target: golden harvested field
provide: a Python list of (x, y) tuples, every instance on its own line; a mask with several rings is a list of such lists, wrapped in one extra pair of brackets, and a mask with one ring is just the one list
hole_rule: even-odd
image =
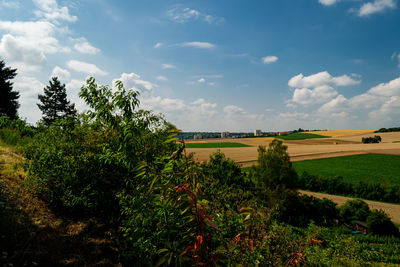
[(355, 136), (365, 134), (370, 134), (377, 130), (332, 130), (330, 131), (314, 131), (309, 133), (311, 133), (325, 136), (336, 137)]
[[(382, 133), (376, 134), (382, 136), (382, 143), (376, 144), (361, 144), (361, 138), (365, 136), (374, 136), (373, 130), (369, 130), (370, 134), (366, 134), (364, 129), (364, 135), (359, 135), (362, 131), (353, 131), (357, 136), (349, 136), (330, 138), (312, 139), (302, 140), (284, 141), (284, 144), (288, 146), (288, 151), (292, 161), (297, 161), (310, 159), (334, 157), (339, 156), (360, 154), (367, 153), (376, 153), (400, 155), (400, 142), (395, 142), (400, 140), (400, 132)], [(229, 148), (220, 148), (220, 151), (226, 154), (226, 156), (241, 164), (245, 167), (253, 165), (257, 159), (257, 149), (259, 145), (267, 145), (274, 139), (268, 138), (228, 139), (215, 139), (205, 142), (237, 142), (252, 146), (253, 147)], [(192, 148), (187, 150), (188, 153), (195, 152), (195, 158), (201, 161), (205, 161), (209, 159), (209, 155), (218, 150), (214, 148)]]

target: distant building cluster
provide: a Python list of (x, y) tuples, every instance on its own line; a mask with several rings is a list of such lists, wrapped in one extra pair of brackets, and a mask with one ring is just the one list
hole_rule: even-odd
[(254, 136), (262, 136), (263, 134), (261, 130), (257, 129), (255, 130), (254, 131)]
[(221, 132), (221, 138), (228, 138), (230, 135), (230, 133), (226, 131), (225, 132)]

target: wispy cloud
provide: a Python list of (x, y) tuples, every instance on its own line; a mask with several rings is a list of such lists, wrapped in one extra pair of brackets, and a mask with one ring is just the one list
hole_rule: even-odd
[(0, 1), (0, 7), (10, 8), (17, 9), (20, 7), (20, 2), (15, 0), (12, 1), (8, 0), (4, 0)]
[(190, 47), (204, 49), (210, 49), (215, 48), (215, 45), (211, 43), (207, 42), (201, 42), (195, 41), (193, 42), (185, 42), (180, 44), (180, 46), (185, 47)]
[(164, 43), (158, 42), (152, 47), (155, 48), (159, 48), (164, 45), (162, 44)]
[(210, 24), (214, 24), (218, 25), (224, 22), (226, 20), (222, 17), (218, 17), (207, 14), (202, 13), (196, 10), (191, 8), (178, 6), (171, 9), (167, 11), (168, 17), (173, 21), (177, 23), (185, 23), (191, 20), (196, 20), (200, 19)]
[(91, 75), (98, 75), (103, 76), (108, 74), (108, 73), (102, 70), (94, 64), (84, 62), (76, 60), (71, 60), (67, 62), (67, 67), (72, 70), (79, 72), (84, 73)]
[(173, 65), (169, 64), (162, 64), (161, 67), (163, 69), (172, 69), (177, 68)]
[(334, 4), (338, 2), (340, 0), (319, 0), (317, 1), (323, 5), (328, 6), (329, 6)]
[(86, 38), (82, 37), (81, 38), (73, 39), (72, 39), (75, 43), (74, 48), (75, 50), (81, 53), (88, 54), (96, 54), (101, 51), (100, 50), (89, 43)]

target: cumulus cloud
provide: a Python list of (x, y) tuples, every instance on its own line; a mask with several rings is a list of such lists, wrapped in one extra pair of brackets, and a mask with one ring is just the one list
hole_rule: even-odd
[(264, 56), (266, 57), (262, 57), (262, 61), (264, 64), (268, 64), (273, 63), (277, 61), (278, 61), (278, 57), (276, 56)]
[(394, 0), (375, 0), (372, 2), (364, 3), (357, 11), (357, 12), (360, 17), (367, 16), (371, 15), (375, 13), (380, 13), (385, 11), (389, 9), (395, 9), (396, 7), (396, 1)]
[(185, 42), (180, 44), (180, 46), (185, 47), (190, 47), (204, 49), (210, 49), (215, 48), (215, 45), (211, 43), (207, 42), (201, 42), (195, 41), (193, 42)]
[(161, 67), (163, 69), (172, 69), (177, 68), (173, 65), (169, 64), (162, 64)]
[(204, 83), (205, 81), (205, 79), (203, 78), (201, 78), (196, 82), (200, 83)]
[(154, 90), (153, 89), (158, 86), (148, 81), (143, 80), (138, 74), (134, 73), (122, 73), (120, 78), (114, 79), (112, 82), (113, 86), (117, 80), (120, 80), (123, 84), (125, 88), (130, 89), (137, 90), (141, 92)]
[(86, 38), (83, 37), (76, 39), (73, 39), (74, 43), (75, 41), (74, 49), (79, 52), (81, 53), (88, 54), (96, 54), (101, 51), (100, 50), (89, 43)]
[(310, 115), (306, 113), (298, 112), (288, 112), (286, 113), (280, 113), (279, 116), (280, 117), (284, 119), (297, 119), (295, 120), (301, 119), (305, 119), (309, 117)]
[(69, 14), (69, 10), (68, 7), (64, 6), (65, 7), (59, 7), (56, 1), (57, 0), (33, 0), (34, 4), (40, 9), (34, 12), (36, 16), (43, 18), (47, 20), (52, 21), (56, 23), (61, 20), (63, 21), (74, 22), (77, 20), (77, 17)]
[(182, 7), (178, 6), (171, 9), (167, 11), (167, 14), (171, 20), (177, 23), (185, 23), (191, 20), (194, 20), (201, 19), (206, 22), (210, 24), (214, 24), (218, 25), (224, 22), (225, 20), (224, 18), (220, 17), (213, 16), (208, 14), (204, 14), (194, 9), (193, 9), (186, 7)]
[(338, 0), (319, 0), (317, 1), (323, 5), (328, 6), (329, 6), (334, 4), (338, 2)]
[(338, 94), (336, 90), (335, 90), (331, 87), (327, 85), (323, 85), (316, 87), (313, 89), (304, 88), (300, 89), (295, 89), (292, 100), (293, 102), (298, 103), (303, 105), (316, 104), (324, 103), (329, 100), (336, 96)]
[(56, 66), (53, 70), (51, 74), (51, 77), (57, 77), (61, 80), (68, 80), (70, 77), (71, 76), (69, 71), (65, 69), (63, 69), (58, 66)]
[(309, 76), (305, 76), (301, 73), (291, 78), (287, 84), (291, 87), (308, 87), (306, 88), (314, 87), (331, 84), (331, 85), (344, 86), (359, 84), (361, 81), (353, 79), (349, 76), (345, 75), (334, 77), (326, 71), (323, 71)]
[(109, 74), (99, 68), (94, 64), (88, 63), (82, 61), (74, 60), (69, 60), (66, 65), (70, 69), (78, 72), (85, 73), (91, 75), (98, 75), (103, 76)]

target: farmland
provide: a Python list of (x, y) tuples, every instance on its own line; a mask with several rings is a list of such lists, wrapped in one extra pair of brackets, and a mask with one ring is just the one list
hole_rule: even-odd
[(221, 148), (238, 147), (250, 147), (250, 146), (245, 144), (234, 142), (224, 142), (216, 143), (218, 142), (215, 142), (211, 143), (188, 143), (185, 145), (187, 149), (188, 148)]
[(320, 159), (310, 160), (295, 162), (293, 164), (298, 173), (300, 174), (306, 171), (311, 174), (320, 175), (328, 177), (342, 176), (346, 182), (356, 184), (361, 181), (369, 180), (373, 182), (399, 184), (400, 186), (400, 179), (399, 175), (400, 171), (400, 156), (394, 155), (372, 154), (365, 154), (361, 155), (357, 155)]
[(292, 134), (280, 136), (277, 136), (276, 138), (284, 140), (302, 140), (306, 139), (323, 138), (327, 138), (331, 136), (320, 135), (312, 133), (292, 133)]

